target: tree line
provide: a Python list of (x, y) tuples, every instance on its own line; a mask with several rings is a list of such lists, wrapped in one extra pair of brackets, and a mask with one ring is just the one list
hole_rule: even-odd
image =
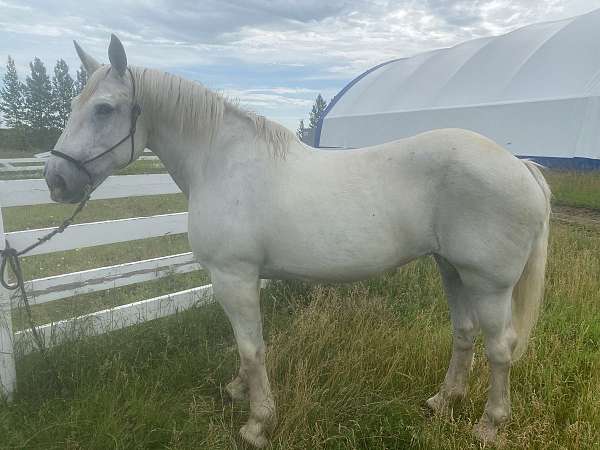
[[(7, 129), (0, 129), (0, 148), (7, 148), (15, 150), (46, 150), (52, 148), (66, 124), (70, 111), (71, 100), (83, 90), (87, 81), (87, 73), (82, 66), (77, 70), (75, 80), (70, 74), (68, 65), (62, 58), (55, 63), (52, 78), (48, 73), (43, 62), (37, 57), (29, 63), (29, 73), (23, 82), (20, 78), (13, 58), (8, 56), (6, 71), (0, 91), (0, 126), (4, 125)], [(320, 119), (328, 104), (319, 93), (309, 114), (308, 127), (302, 119), (296, 132), (300, 139), (310, 145), (314, 145), (314, 135)]]
[(22, 82), (19, 76), (14, 59), (8, 56), (8, 60), (2, 86), (0, 90), (0, 110), (2, 117), (2, 125), (8, 129), (3, 130), (0, 147), (9, 148), (17, 150), (45, 150), (53, 147), (58, 137), (65, 126), (70, 112), (71, 99), (82, 91), (87, 81), (87, 73), (82, 66), (77, 70), (75, 79), (70, 75), (68, 65), (63, 59), (59, 59), (55, 64), (52, 78), (48, 73), (43, 62), (37, 57), (29, 63), (30, 72)]
[(299, 139), (309, 145), (314, 146), (315, 133), (319, 122), (327, 107), (327, 103), (319, 93), (316, 98), (309, 115), (309, 120), (308, 127), (305, 126), (304, 119), (300, 120), (298, 129), (296, 130), (296, 134)]

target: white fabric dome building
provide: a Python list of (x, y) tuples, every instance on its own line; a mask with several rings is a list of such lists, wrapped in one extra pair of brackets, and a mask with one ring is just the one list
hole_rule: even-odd
[(356, 78), (332, 99), (316, 131), (315, 146), (323, 148), (353, 148), (377, 144), (413, 135), (430, 129), (456, 127), (474, 130), (491, 138), (517, 155), (530, 156), (549, 166), (592, 167), (600, 168), (600, 9), (584, 15), (564, 20), (531, 25), (501, 36), (478, 39), (463, 43), (451, 48), (432, 51), (378, 65)]

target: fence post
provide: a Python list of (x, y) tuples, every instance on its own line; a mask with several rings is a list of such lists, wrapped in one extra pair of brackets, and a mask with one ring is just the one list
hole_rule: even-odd
[[(9, 400), (11, 400), (16, 387), (16, 376), (14, 356), (14, 349), (13, 345), (14, 339), (12, 325), (10, 291), (0, 285), (0, 395), (5, 397)], [(2, 210), (0, 204), (0, 245), (3, 249), (5, 245), (5, 237), (2, 216)]]

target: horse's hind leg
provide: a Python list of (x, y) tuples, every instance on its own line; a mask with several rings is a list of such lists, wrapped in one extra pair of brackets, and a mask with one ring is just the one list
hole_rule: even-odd
[(490, 367), (490, 380), (487, 403), (483, 414), (473, 431), (478, 439), (485, 442), (493, 441), (496, 437), (499, 426), (506, 422), (510, 417), (510, 383), (509, 378), (512, 354), (516, 344), (517, 337), (512, 325), (512, 288), (500, 290), (495, 292), (475, 295), (474, 301), (479, 321), (485, 340), (486, 352)]
[(474, 345), (474, 339), (478, 331), (477, 322), (474, 309), (470, 306), (470, 300), (459, 275), (455, 268), (441, 256), (435, 255), (442, 277), (444, 287), (448, 300), (453, 328), (453, 348), (450, 363), (444, 380), (437, 394), (427, 400), (427, 406), (437, 413), (448, 413), (452, 403), (465, 397), (467, 392), (468, 379), (473, 359)]

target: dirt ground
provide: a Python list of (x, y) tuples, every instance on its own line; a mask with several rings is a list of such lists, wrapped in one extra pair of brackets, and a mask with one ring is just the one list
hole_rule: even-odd
[(552, 219), (562, 222), (586, 226), (591, 226), (600, 228), (600, 210), (576, 207), (564, 206), (553, 206)]

